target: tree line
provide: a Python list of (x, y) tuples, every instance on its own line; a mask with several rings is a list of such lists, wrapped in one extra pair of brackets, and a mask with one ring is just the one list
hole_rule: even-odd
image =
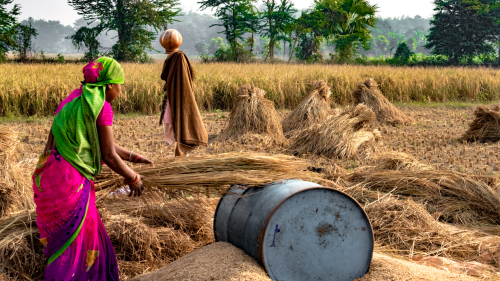
[[(148, 55), (162, 49), (157, 40), (158, 34), (169, 27), (178, 29), (185, 38), (185, 53), (200, 55), (204, 61), (224, 61), (247, 62), (257, 55), (266, 60), (296, 60), (315, 62), (327, 60), (337, 63), (360, 63), (371, 61), (402, 65), (425, 61), (436, 61), (440, 64), (498, 63), (500, 59), (500, 0), (436, 0), (433, 18), (429, 20), (418, 16), (395, 19), (381, 19), (376, 17), (379, 8), (366, 0), (315, 0), (309, 9), (298, 11), (291, 0), (204, 0), (198, 2), (201, 11), (212, 10), (213, 16), (198, 14), (192, 12), (182, 15), (179, 0), (68, 0), (68, 4), (74, 8), (82, 18), (75, 22), (75, 27), (64, 26), (56, 21), (28, 20), (18, 23), (16, 18), (21, 12), (18, 4), (9, 10), (5, 7), (15, 0), (0, 0), (0, 60), (4, 60), (6, 51), (16, 51), (20, 59), (26, 59), (36, 39), (38, 47), (48, 52), (56, 50), (67, 52), (85, 51), (84, 60), (90, 60), (103, 54), (110, 55), (121, 61), (147, 62), (151, 60)], [(47, 39), (48, 30), (60, 37)], [(43, 43), (38, 38), (41, 33), (44, 38)]]

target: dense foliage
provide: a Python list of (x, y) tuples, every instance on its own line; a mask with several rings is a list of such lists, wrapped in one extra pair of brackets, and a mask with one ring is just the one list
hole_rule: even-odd
[(17, 23), (16, 16), (20, 14), (20, 6), (16, 3), (11, 10), (8, 10), (6, 6), (12, 3), (14, 0), (0, 0), (0, 62), (5, 60), (5, 53), (16, 45), (12, 37), (15, 32), (15, 27)]
[(434, 19), (430, 22), (433, 26), (430, 30), (426, 47), (432, 49), (432, 53), (447, 56), (450, 64), (457, 64), (462, 58), (466, 58), (471, 62), (474, 56), (494, 53), (492, 42), (497, 42), (500, 35), (500, 28), (498, 25), (498, 8), (494, 5), (500, 3), (500, 1), (492, 0), (435, 0), (436, 5)]
[[(118, 36), (118, 42), (112, 46), (112, 53), (115, 59), (122, 61), (145, 61), (149, 60), (145, 49), (153, 50), (151, 42), (156, 39), (156, 35), (159, 30), (166, 29), (168, 24), (173, 22), (175, 17), (180, 13), (180, 10), (175, 8), (179, 4), (179, 0), (140, 0), (136, 1), (116, 0), (68, 0), (68, 3), (86, 20), (90, 22), (97, 22), (97, 26), (92, 28), (92, 30), (86, 30), (76, 34), (70, 38), (79, 46), (87, 46), (89, 41), (93, 41), (88, 37), (103, 32), (112, 31), (116, 31)], [(90, 47), (88, 47), (87, 55), (89, 55)], [(156, 32), (149, 30), (152, 27)]]

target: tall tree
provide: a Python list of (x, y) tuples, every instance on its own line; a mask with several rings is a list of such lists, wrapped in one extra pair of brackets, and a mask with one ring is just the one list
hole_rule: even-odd
[(28, 60), (31, 55), (34, 51), (34, 44), (33, 40), (38, 34), (36, 29), (32, 25), (33, 19), (30, 17), (28, 20), (26, 25), (19, 24), (15, 26), (14, 30), (15, 30), (13, 38), (14, 42), (15, 40), (15, 45), (13, 49), (18, 52), (18, 56), (20, 61), (24, 61)]
[(0, 0), (0, 61), (3, 61), (5, 58), (5, 53), (11, 48), (15, 46), (15, 43), (12, 37), (14, 34), (14, 28), (17, 22), (16, 16), (20, 14), (20, 5), (16, 4), (13, 6), (11, 10), (8, 10), (6, 6), (12, 3), (14, 0)]
[(470, 61), (475, 55), (484, 54), (492, 54), (494, 49), (491, 43), (497, 41), (500, 30), (496, 24), (495, 20), (492, 14), (486, 12), (486, 6), (499, 1), (489, 0), (434, 0), (436, 6), (434, 16), (431, 22), (432, 26), (429, 33), (426, 48), (431, 49), (433, 54), (448, 55), (448, 64), (457, 64), (461, 58), (466, 58)]
[(258, 15), (252, 8), (252, 4), (255, 0), (206, 0), (198, 2), (202, 11), (208, 9), (215, 9), (214, 16), (220, 19), (221, 23), (210, 25), (213, 26), (223, 26), (225, 31), (219, 32), (224, 34), (231, 48), (235, 60), (238, 60), (240, 50), (242, 45), (237, 40), (244, 40), (244, 35), (247, 33), (255, 32), (258, 27)]
[(101, 49), (102, 47), (98, 39), (99, 34), (103, 31), (101, 29), (99, 26), (95, 27), (88, 27), (84, 26), (79, 28), (76, 33), (68, 37), (73, 42), (74, 46), (78, 49), (86, 49), (83, 59), (85, 61), (90, 61), (96, 59), (101, 53)]
[(340, 61), (349, 61), (355, 56), (359, 48), (369, 49), (371, 40), (370, 29), (376, 26), (376, 19), (375, 15), (378, 10), (378, 6), (370, 4), (367, 0), (315, 0), (315, 10), (319, 12), (323, 15), (325, 23), (323, 30), (323, 34), (330, 44), (335, 45), (335, 50)]
[(179, 16), (180, 10), (175, 7), (181, 2), (178, 0), (137, 0), (133, 1), (127, 0), (68, 0), (68, 3), (86, 20), (91, 23), (97, 21), (101, 32), (116, 31), (118, 35), (118, 42), (113, 46), (112, 50), (114, 58), (120, 61), (141, 61), (147, 59), (146, 49), (152, 50), (151, 41), (156, 39), (155, 31), (167, 28), (167, 24), (175, 22), (174, 17)]
[(260, 35), (268, 38), (269, 42), (267, 46), (267, 53), (266, 57), (274, 58), (274, 49), (279, 46), (279, 41), (284, 41), (288, 42), (290, 39), (286, 34), (288, 27), (295, 21), (294, 14), (298, 11), (294, 8), (294, 4), (289, 0), (263, 0), (264, 10), (260, 14), (263, 22)]

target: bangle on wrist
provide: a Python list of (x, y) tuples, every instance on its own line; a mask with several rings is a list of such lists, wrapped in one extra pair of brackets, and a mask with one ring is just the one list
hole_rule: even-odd
[(134, 158), (133, 163), (136, 163), (137, 161), (138, 160), (144, 157), (142, 155), (138, 155)]
[(135, 180), (131, 181), (127, 181), (126, 179), (126, 183), (130, 185), (134, 185), (138, 183), (140, 180), (140, 176), (137, 174), (136, 173)]
[(133, 151), (130, 151), (129, 158), (129, 162), (132, 162), (132, 157)]

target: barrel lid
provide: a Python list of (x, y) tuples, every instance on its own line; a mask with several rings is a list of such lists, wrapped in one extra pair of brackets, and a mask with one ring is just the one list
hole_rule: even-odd
[(314, 188), (304, 190), (295, 194), (282, 203), (271, 216), (264, 232), (261, 251), (263, 264), (272, 280), (351, 280), (362, 277), (368, 271), (372, 257), (374, 245), (373, 232), (369, 221), (364, 211), (354, 199), (339, 191), (327, 188)]

